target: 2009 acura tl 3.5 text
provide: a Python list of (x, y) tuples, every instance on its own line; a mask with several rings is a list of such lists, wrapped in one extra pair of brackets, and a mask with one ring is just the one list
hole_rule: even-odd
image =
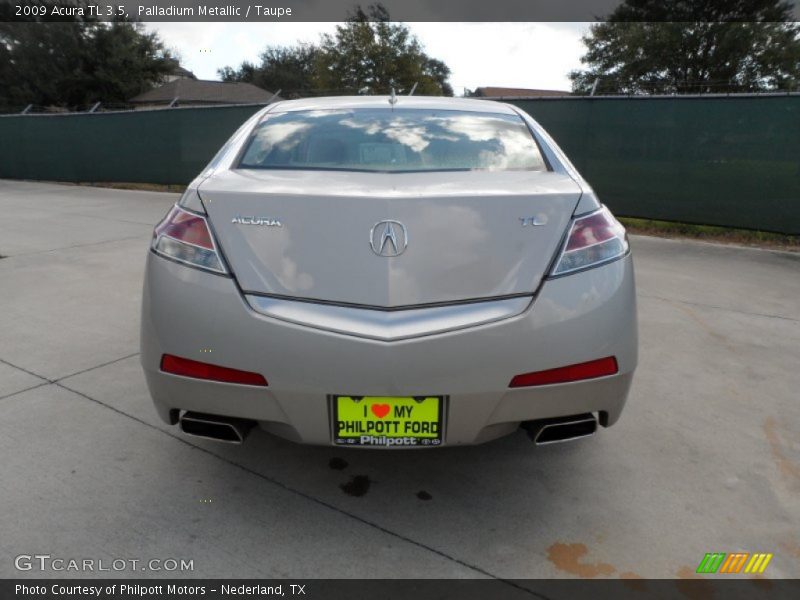
[(144, 282), (141, 358), (150, 391), (160, 416), (186, 433), (240, 443), (253, 425), (302, 443), (394, 448), (476, 444), (525, 428), (537, 444), (574, 439), (616, 422), (623, 410), (638, 356), (633, 266), (625, 230), (596, 197), (550, 137), (530, 117), (509, 104), (468, 99), (393, 97), (342, 97), (275, 102), (254, 115), (231, 138), (154, 231)]

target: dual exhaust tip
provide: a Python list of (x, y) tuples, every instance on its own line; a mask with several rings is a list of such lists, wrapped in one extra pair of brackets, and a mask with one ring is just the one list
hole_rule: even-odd
[[(231, 417), (227, 417), (187, 411), (180, 416), (179, 422), (180, 428), (184, 433), (197, 437), (234, 444), (242, 444), (255, 424), (252, 420)], [(591, 412), (579, 415), (560, 417), (525, 422), (521, 425), (527, 432), (534, 444), (538, 446), (575, 440), (593, 435), (597, 430), (597, 419)]]
[(180, 429), (185, 433), (197, 437), (234, 444), (242, 444), (256, 422), (246, 419), (214, 415), (187, 411), (180, 416), (179, 421)]
[(526, 430), (533, 443), (538, 446), (570, 441), (591, 436), (597, 431), (597, 418), (591, 412), (578, 415), (560, 417), (524, 422), (521, 427)]

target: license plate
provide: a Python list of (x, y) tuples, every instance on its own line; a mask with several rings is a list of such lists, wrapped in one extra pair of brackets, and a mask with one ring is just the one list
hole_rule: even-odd
[(333, 396), (332, 401), (333, 440), (335, 445), (356, 446), (410, 447), (421, 446), (441, 446), (443, 441), (443, 426), (444, 398), (440, 396), (394, 397), (366, 396)]

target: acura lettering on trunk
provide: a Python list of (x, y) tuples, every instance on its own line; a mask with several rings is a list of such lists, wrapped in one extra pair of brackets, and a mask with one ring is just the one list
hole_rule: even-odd
[(637, 327), (633, 264), (626, 232), (546, 132), (526, 113), (508, 104), (472, 99), (361, 96), (280, 101), (263, 108), (238, 129), (155, 228), (146, 265), (141, 319), (141, 362), (159, 417), (190, 435), (238, 444), (255, 428), (301, 443), (383, 449), (420, 448), (478, 444), (522, 430), (538, 445), (587, 437), (620, 419), (637, 363)]
[(231, 220), (232, 223), (242, 225), (254, 225), (269, 226), (282, 227), (282, 224), (279, 220), (265, 217), (252, 217), (254, 216), (245, 217), (238, 215)]

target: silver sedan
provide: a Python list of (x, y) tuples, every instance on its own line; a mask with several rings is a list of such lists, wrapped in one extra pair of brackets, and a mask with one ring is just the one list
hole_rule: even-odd
[(426, 448), (483, 443), (523, 428), (538, 445), (588, 436), (620, 419), (637, 361), (637, 333), (633, 267), (626, 232), (535, 120), (511, 105), (481, 100), (392, 96), (325, 98), (276, 102), (257, 113), (234, 134), (155, 229), (146, 268), (141, 329), (141, 360), (154, 404), (164, 422), (178, 424), (185, 433), (228, 442), (242, 442), (253, 425), (296, 442), (353, 447)]

